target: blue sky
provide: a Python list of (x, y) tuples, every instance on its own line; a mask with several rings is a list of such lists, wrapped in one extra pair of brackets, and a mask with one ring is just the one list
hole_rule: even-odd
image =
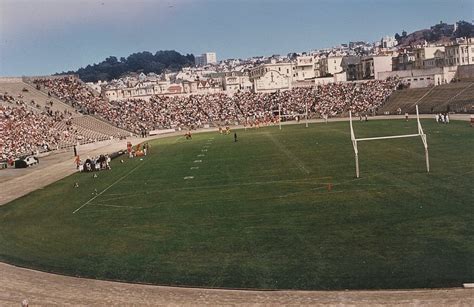
[(0, 76), (40, 75), (76, 69), (85, 65), (99, 62), (112, 54), (118, 57), (141, 51), (176, 50), (182, 53), (199, 54), (208, 51), (216, 51), (218, 59), (231, 58), (241, 58), (258, 55), (285, 54), (292, 51), (299, 52), (336, 45), (355, 40), (374, 41), (386, 35), (392, 35), (403, 30), (409, 32), (428, 27), (441, 21), (452, 23), (458, 20), (473, 21), (474, 0), (319, 0), (127, 0), (0, 0)]

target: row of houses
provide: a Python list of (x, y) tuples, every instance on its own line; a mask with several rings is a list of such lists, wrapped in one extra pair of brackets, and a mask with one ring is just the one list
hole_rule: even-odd
[(385, 50), (378, 55), (362, 56), (349, 55), (307, 56), (298, 56), (294, 62), (269, 63), (261, 65), (250, 70), (250, 78), (253, 83), (253, 90), (257, 92), (267, 92), (282, 89), (289, 89), (310, 83), (317, 84), (375, 79), (384, 79), (395, 76), (399, 77), (412, 87), (422, 87), (438, 85), (451, 82), (455, 75), (459, 66), (474, 64), (474, 38), (468, 38), (457, 42), (441, 45), (424, 45), (409, 49), (391, 50)]
[(231, 94), (238, 91), (271, 92), (291, 89), (295, 87), (311, 86), (328, 83), (376, 79), (384, 79), (391, 77), (398, 76), (412, 87), (423, 87), (449, 83), (455, 77), (458, 66), (474, 64), (474, 38), (469, 38), (452, 43), (441, 45), (431, 45), (427, 44), (410, 48), (396, 48), (393, 40), (388, 37), (383, 39), (377, 55), (352, 55), (331, 51), (324, 53), (303, 54), (293, 58), (274, 56), (266, 59), (264, 63), (260, 60), (240, 71), (230, 71), (220, 72), (213, 70), (212, 66), (195, 68), (186, 68), (177, 73), (159, 76), (142, 74), (133, 78), (117, 80), (99, 87), (103, 95), (111, 100), (116, 100), (132, 98), (142, 98), (146, 99), (154, 95), (175, 95), (208, 94), (220, 92), (225, 92)]
[(103, 96), (111, 100), (121, 100), (133, 98), (138, 99), (148, 99), (154, 95), (204, 95), (222, 92), (233, 93), (239, 91), (252, 91), (252, 84), (249, 79), (248, 73), (238, 72), (214, 73), (207, 74), (206, 78), (199, 78), (195, 80), (185, 79), (176, 79), (172, 82), (169, 78), (163, 77), (160, 79), (151, 78), (143, 73), (136, 78), (130, 78), (100, 85), (95, 84), (89, 85), (97, 89), (98, 86)]
[(393, 65), (395, 70), (422, 69), (428, 69), (438, 67), (458, 66), (474, 64), (474, 38), (469, 38), (458, 42), (442, 45), (426, 45), (413, 48), (400, 50), (398, 56), (394, 57)]

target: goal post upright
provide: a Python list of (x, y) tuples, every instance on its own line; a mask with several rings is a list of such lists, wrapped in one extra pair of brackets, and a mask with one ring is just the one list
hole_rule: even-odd
[(426, 168), (428, 173), (430, 172), (429, 155), (427, 139), (426, 135), (423, 130), (419, 117), (418, 105), (416, 105), (416, 113), (418, 132), (417, 134), (396, 135), (390, 136), (373, 137), (365, 138), (356, 138), (353, 127), (352, 116), (351, 110), (349, 110), (350, 131), (351, 135), (351, 139), (353, 146), (355, 157), (356, 174), (356, 178), (360, 178), (359, 168), (359, 164), (357, 142), (360, 141), (365, 141), (387, 139), (403, 138), (412, 137), (421, 137), (421, 138), (425, 151)]
[(358, 155), (357, 140), (355, 137), (354, 131), (353, 128), (352, 117), (351, 110), (349, 110), (350, 127), (351, 139), (352, 142), (355, 155), (356, 174), (356, 178), (359, 178), (359, 164)]
[(278, 106), (279, 110), (278, 108), (279, 116), (279, 130), (281, 130), (281, 104), (279, 104)]
[(308, 113), (307, 104), (305, 113), (290, 114), (284, 115), (281, 114), (281, 106), (279, 103), (278, 108), (279, 127), (280, 131), (282, 129), (281, 126), (282, 118), (292, 118), (294, 119), (296, 117), (298, 121), (298, 123), (302, 123), (304, 122), (306, 127), (308, 127), (309, 121), (308, 117)]
[(306, 101), (305, 105), (306, 109), (306, 128), (308, 128), (308, 105)]
[(425, 151), (425, 155), (426, 167), (428, 173), (430, 172), (429, 155), (427, 139), (420, 122), (419, 115), (418, 105), (416, 105), (417, 124), (418, 126), (418, 133), (420, 136), (424, 146)]

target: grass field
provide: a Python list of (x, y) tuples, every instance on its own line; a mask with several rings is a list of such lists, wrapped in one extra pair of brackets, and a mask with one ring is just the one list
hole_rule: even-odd
[[(431, 174), (426, 174), (423, 147), (419, 138), (374, 141), (359, 143), (361, 178), (355, 179), (353, 152), (347, 122), (286, 126), (280, 132), (277, 126), (238, 132), (238, 143), (233, 143), (233, 135), (226, 136), (215, 133), (195, 134), (191, 141), (178, 136), (153, 141), (150, 155), (141, 160), (124, 158), (125, 164), (114, 159), (111, 171), (98, 172), (98, 179), (89, 174), (75, 174), (0, 208), (0, 260), (23, 266), (78, 276), (160, 284), (221, 287), (283, 289), (359, 289), (449, 287), (474, 281), (474, 211), (473, 207), (474, 153), (473, 131), (466, 122), (453, 122), (448, 125), (438, 125), (432, 120), (422, 121), (430, 147)], [(383, 121), (355, 122), (356, 137), (416, 133), (416, 121), (389, 120)], [(74, 181), (81, 187), (74, 188)]]

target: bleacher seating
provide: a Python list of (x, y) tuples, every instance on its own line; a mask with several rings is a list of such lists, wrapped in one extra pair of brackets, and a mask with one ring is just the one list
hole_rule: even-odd
[[(27, 104), (33, 106), (42, 111), (49, 109), (53, 111), (58, 111), (62, 112), (67, 109), (73, 116), (77, 113), (75, 109), (59, 100), (54, 97), (49, 97), (46, 92), (39, 91), (34, 87), (27, 83), (23, 82), (0, 82), (0, 93), (3, 94), (6, 92), (10, 95), (18, 99), (23, 101)], [(23, 98), (17, 98), (20, 94)], [(54, 104), (50, 105), (51, 100)], [(34, 104), (30, 103), (34, 100)], [(26, 89), (27, 91), (22, 90)]]
[(395, 91), (378, 111), (379, 114), (384, 114), (387, 112), (390, 114), (396, 114), (399, 107), (404, 113), (408, 110), (414, 109), (416, 102), (422, 98), (429, 90), (429, 88), (418, 88), (414, 89), (407, 89), (399, 90)]
[(79, 117), (73, 118), (72, 123), (76, 126), (92, 131), (98, 132), (107, 138), (113, 137), (117, 138), (130, 136), (130, 132), (121, 129), (113, 126), (109, 124), (95, 118), (91, 116), (83, 116)]
[[(22, 116), (27, 116), (28, 112), (35, 114), (38, 126), (37, 129), (44, 129), (42, 133), (32, 136), (31, 144), (23, 146), (23, 142), (14, 148), (10, 148), (15, 142), (11, 140), (15, 138), (14, 133), (18, 134), (20, 130), (13, 132), (7, 129), (10, 133), (6, 133), (0, 142), (0, 158), (5, 158), (11, 155), (18, 156), (24, 154), (28, 154), (35, 151), (40, 152), (70, 147), (79, 144), (83, 144), (115, 138), (121, 138), (130, 136), (130, 132), (121, 129), (88, 115), (84, 116), (71, 106), (54, 97), (50, 96), (47, 92), (39, 91), (36, 87), (21, 81), (0, 81), (0, 127), (11, 126), (17, 119), (24, 123)], [(2, 112), (10, 113), (15, 110), (23, 110), (25, 111), (15, 112), (14, 120)], [(43, 126), (40, 126), (38, 120), (44, 121)], [(27, 137), (24, 142), (28, 143)], [(25, 129), (28, 127), (23, 127), (19, 129)], [(45, 125), (49, 125), (47, 129)]]
[(399, 90), (395, 91), (379, 110), (378, 114), (396, 114), (399, 107), (403, 113), (407, 112), (411, 113), (415, 113), (415, 105), (418, 103), (420, 113), (456, 112), (473, 112), (474, 96), (474, 82), (453, 82), (455, 83), (446, 84), (434, 87), (409, 89)]

